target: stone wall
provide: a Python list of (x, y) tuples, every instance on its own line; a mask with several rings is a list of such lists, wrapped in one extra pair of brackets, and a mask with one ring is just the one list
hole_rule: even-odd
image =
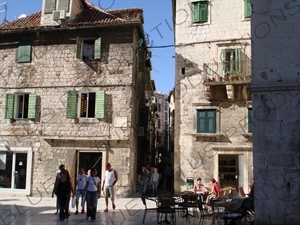
[[(176, 109), (175, 118), (174, 168), (175, 170), (175, 191), (179, 191), (186, 190), (186, 177), (201, 177), (203, 182), (206, 186), (210, 186), (209, 180), (212, 176), (217, 180), (219, 180), (218, 162), (219, 156), (225, 154), (243, 156), (243, 161), (240, 170), (244, 174), (241, 183), (247, 193), (248, 189), (248, 184), (252, 182), (253, 177), (252, 172), (252, 145), (251, 140), (247, 139), (243, 134), (248, 133), (247, 128), (247, 108), (251, 106), (251, 101), (246, 101), (231, 99), (224, 100), (218, 99), (211, 101), (207, 98), (207, 91), (209, 87), (205, 86), (203, 82), (206, 78), (204, 64), (218, 63), (222, 62), (222, 50), (240, 48), (244, 58), (251, 59), (250, 21), (251, 20), (244, 18), (244, 1), (235, 0), (230, 2), (222, 1), (209, 1), (208, 18), (208, 22), (202, 23), (192, 23), (192, 18), (191, 1), (176, 1), (176, 11), (175, 15), (176, 21), (175, 29), (176, 59), (176, 75), (175, 98)], [(217, 127), (215, 135), (205, 135), (197, 134), (196, 115), (197, 109), (216, 109), (216, 125)], [(214, 72), (221, 73), (222, 69), (220, 65)], [(233, 89), (228, 84), (227, 89)]]
[[(136, 81), (136, 73), (135, 44), (132, 28), (122, 28), (114, 29), (105, 28), (85, 30), (46, 32), (47, 31), (22, 33), (18, 35), (8, 34), (1, 39), (0, 62), (1, 80), (0, 103), (1, 133), (1, 141), (7, 141), (12, 146), (33, 146), (32, 184), (31, 195), (47, 195), (51, 194), (54, 178), (59, 165), (64, 163), (74, 177), (75, 173), (76, 161), (76, 151), (103, 152), (101, 177), (104, 178), (105, 163), (110, 162), (119, 173), (120, 179), (115, 190), (118, 196), (127, 196), (135, 190), (136, 167), (137, 137), (135, 123), (135, 112), (136, 96), (140, 93), (132, 88), (134, 81), (140, 83), (143, 77), (139, 76)], [(67, 90), (85, 91), (90, 91), (104, 90), (106, 94), (105, 107), (105, 118), (100, 120), (91, 118), (66, 119)], [(25, 93), (35, 93), (37, 97), (36, 120), (14, 120), (4, 119), (5, 95), (11, 93)], [(76, 58), (76, 36), (87, 37), (102, 37), (101, 54), (101, 60), (96, 60), (83, 61)], [(32, 40), (32, 61), (28, 63), (16, 63), (16, 54), (19, 40)], [(126, 117), (128, 122), (122, 127), (115, 127), (115, 117)]]

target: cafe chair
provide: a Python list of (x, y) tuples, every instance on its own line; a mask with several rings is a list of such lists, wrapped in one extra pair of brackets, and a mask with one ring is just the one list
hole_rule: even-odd
[(239, 208), (231, 210), (231, 211), (225, 213), (223, 217), (224, 223), (226, 225), (229, 221), (232, 223), (236, 223), (234, 224), (239, 225), (243, 224), (240, 222), (244, 219), (247, 224), (247, 220), (246, 218), (248, 214), (248, 210), (253, 207), (252, 201), (253, 203), (253, 199), (249, 198), (244, 198), (242, 201), (242, 203)]
[(155, 202), (155, 206), (156, 205), (156, 201), (155, 200), (150, 198), (146, 198), (145, 196), (142, 196), (141, 199), (145, 208), (143, 219), (143, 224), (144, 224), (147, 212), (150, 211), (151, 211), (155, 212), (157, 209), (156, 207), (154, 208), (149, 208), (148, 209), (146, 200), (152, 201)]
[(215, 223), (216, 218), (214, 213), (211, 213), (206, 210), (204, 210), (203, 205), (204, 204), (200, 201), (196, 202), (198, 203), (198, 207), (200, 214), (199, 225), (203, 225), (205, 220), (212, 220), (212, 224), (216, 224)]
[[(160, 224), (164, 222), (169, 223), (171, 222), (169, 221), (168, 220), (168, 215), (169, 215), (173, 224), (175, 224), (176, 219), (175, 206), (175, 199), (171, 197), (160, 197), (162, 198), (157, 198), (157, 223)], [(164, 220), (162, 220), (163, 218), (164, 215)]]

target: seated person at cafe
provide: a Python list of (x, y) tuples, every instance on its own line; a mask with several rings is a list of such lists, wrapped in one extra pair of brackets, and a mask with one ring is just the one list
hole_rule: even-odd
[(201, 182), (201, 178), (199, 178), (198, 177), (197, 182), (194, 186), (194, 193), (197, 194), (204, 194), (208, 191), (207, 190)]
[(221, 189), (221, 188), (214, 178), (212, 178), (211, 177), (210, 182), (212, 186), (210, 193), (209, 191), (209, 196), (207, 198), (206, 203), (209, 204), (210, 204), (211, 200), (214, 198), (215, 198), (219, 197), (219, 193)]

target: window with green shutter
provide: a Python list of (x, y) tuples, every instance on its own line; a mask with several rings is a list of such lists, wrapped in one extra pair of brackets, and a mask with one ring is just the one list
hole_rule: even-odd
[(206, 1), (199, 1), (193, 2), (191, 3), (192, 11), (192, 22), (195, 23), (207, 22), (208, 20), (208, 1), (204, 0)]
[(205, 110), (197, 110), (197, 133), (216, 133), (216, 110), (212, 109), (207, 109), (209, 110), (203, 109)]
[(252, 108), (248, 108), (248, 133), (252, 133)]
[(67, 97), (67, 101), (66, 118), (68, 118), (72, 119), (76, 118), (77, 112), (77, 92), (74, 90), (70, 90), (69, 92), (68, 90)]
[(222, 68), (224, 76), (227, 75), (236, 75), (240, 74), (237, 72), (241, 71), (241, 49), (237, 48), (238, 49), (223, 49), (222, 52), (221, 56), (222, 58)]
[(244, 17), (246, 18), (250, 18), (252, 13), (252, 8), (250, 0), (244, 0)]
[(17, 62), (20, 63), (24, 63), (31, 62), (31, 49), (32, 47), (30, 42), (19, 42), (19, 44), (17, 56)]
[(58, 0), (45, 0), (44, 11), (45, 14), (50, 13), (52, 13), (55, 9), (56, 11), (56, 1)]
[(7, 119), (35, 119), (36, 117), (36, 94), (32, 93), (18, 93), (16, 94), (7, 94), (6, 96), (5, 117)]
[(76, 57), (79, 59), (83, 60), (100, 59), (101, 57), (101, 38), (96, 39), (90, 38), (86, 38), (77, 37), (77, 46)]
[(96, 117), (97, 119), (101, 119), (105, 118), (105, 91), (97, 91), (96, 94)]
[(14, 117), (14, 98), (15, 100), (14, 94), (6, 94), (6, 98), (5, 113), (5, 119), (13, 119)]

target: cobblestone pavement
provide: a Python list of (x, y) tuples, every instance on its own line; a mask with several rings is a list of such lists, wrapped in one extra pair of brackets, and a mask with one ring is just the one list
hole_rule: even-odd
[[(55, 198), (43, 197), (38, 198), (36, 197), (0, 197), (0, 225), (51, 225), (60, 224), (78, 225), (93, 224), (92, 222), (85, 219), (86, 214), (74, 214), (75, 210), (74, 208), (70, 207), (71, 215), (69, 219), (64, 221), (59, 221), (58, 215), (54, 215), (56, 200)], [(116, 209), (112, 210), (110, 207), (108, 212), (104, 212), (105, 207), (103, 197), (98, 200), (97, 216), (95, 224), (108, 225), (138, 225), (142, 224), (145, 210), (144, 206), (142, 203), (141, 198), (137, 197), (133, 198), (116, 198)], [(176, 219), (176, 224), (199, 224), (199, 217), (191, 217), (190, 222), (187, 221), (179, 215)], [(145, 225), (152, 225), (157, 224), (156, 219), (156, 212), (149, 212), (146, 213)], [(155, 207), (154, 202), (148, 205), (148, 208)], [(211, 221), (207, 221), (205, 224), (211, 224)]]

